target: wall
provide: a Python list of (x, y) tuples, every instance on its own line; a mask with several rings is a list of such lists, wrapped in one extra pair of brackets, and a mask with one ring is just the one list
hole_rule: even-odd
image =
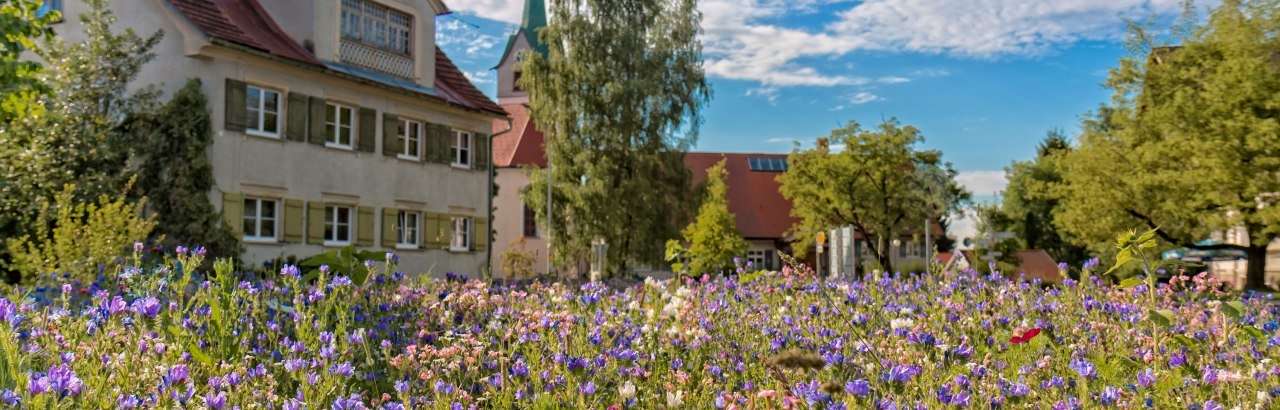
[(514, 40), (514, 44), (509, 46), (512, 50), (505, 60), (501, 61), (497, 67), (498, 83), (497, 95), (500, 104), (518, 104), (529, 103), (528, 94), (523, 91), (516, 91), (514, 88), (514, 72), (517, 67), (517, 59), (521, 50), (529, 50), (531, 46), (524, 35), (517, 35)]
[[(496, 182), (498, 186), (498, 194), (494, 199), (494, 220), (492, 225), (495, 231), (493, 246), (493, 268), (495, 277), (506, 277), (508, 273), (501, 270), (502, 254), (512, 249), (512, 243), (523, 236), (523, 204), (520, 193), (530, 184), (525, 170), (520, 168), (498, 168)], [(544, 235), (537, 237), (525, 237), (524, 248), (536, 254), (534, 272), (539, 275), (546, 274), (547, 241)]]

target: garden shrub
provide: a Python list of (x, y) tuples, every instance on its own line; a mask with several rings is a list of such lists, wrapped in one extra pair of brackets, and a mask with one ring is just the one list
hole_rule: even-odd
[(52, 273), (68, 275), (82, 283), (92, 283), (103, 270), (110, 270), (118, 266), (117, 261), (132, 245), (146, 240), (155, 227), (154, 216), (142, 216), (146, 198), (134, 203), (120, 196), (114, 199), (104, 195), (92, 203), (76, 202), (74, 198), (75, 186), (68, 184), (56, 197), (53, 203), (46, 202), (40, 207), (36, 233), (8, 240), (7, 247), (13, 257), (12, 268), (20, 272), (24, 283), (31, 283), (40, 275)]
[(528, 279), (534, 277), (534, 265), (537, 261), (537, 252), (527, 249), (525, 239), (522, 237), (511, 242), (508, 250), (500, 255), (501, 260), (500, 265), (502, 269), (506, 274), (509, 279)]

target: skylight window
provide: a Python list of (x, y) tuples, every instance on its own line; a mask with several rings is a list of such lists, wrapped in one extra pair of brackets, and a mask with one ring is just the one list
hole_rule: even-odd
[(785, 172), (787, 169), (787, 163), (785, 158), (769, 157), (749, 157), (749, 166), (751, 171), (762, 172)]

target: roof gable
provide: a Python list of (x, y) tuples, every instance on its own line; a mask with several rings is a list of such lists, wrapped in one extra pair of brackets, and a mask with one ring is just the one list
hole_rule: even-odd
[(792, 203), (782, 196), (777, 178), (781, 172), (751, 171), (750, 158), (787, 159), (787, 154), (754, 154), (691, 152), (685, 155), (685, 164), (693, 172), (693, 183), (700, 184), (707, 179), (707, 169), (714, 165), (722, 159), (726, 160), (725, 168), (727, 172), (725, 182), (728, 188), (726, 196), (730, 212), (734, 214), (738, 234), (747, 239), (786, 239), (788, 230), (800, 219), (791, 216)]

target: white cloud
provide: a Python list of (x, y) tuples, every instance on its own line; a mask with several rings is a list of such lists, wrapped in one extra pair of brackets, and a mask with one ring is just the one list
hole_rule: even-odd
[(850, 103), (852, 104), (859, 105), (881, 100), (882, 98), (870, 92), (863, 91), (853, 94), (850, 98)]
[(987, 197), (996, 195), (1004, 189), (1007, 184), (1007, 178), (1004, 170), (978, 170), (976, 171), (962, 171), (956, 176), (956, 181), (971, 192), (976, 197)]
[(754, 88), (747, 90), (745, 96), (759, 96), (764, 97), (771, 103), (777, 102), (779, 89), (773, 86), (765, 86)]
[(920, 69), (912, 71), (911, 75), (919, 77), (945, 77), (951, 74), (948, 70), (944, 69), (934, 68), (929, 68), (925, 69)]
[(520, 23), (522, 17), (524, 0), (448, 0), (446, 3), (452, 11), (461, 12), (478, 16), (483, 18), (516, 24)]
[(880, 77), (882, 78), (877, 79), (877, 82), (884, 84), (897, 84), (906, 83), (911, 81), (911, 79), (905, 77), (893, 76)]
[(792, 143), (796, 141), (794, 138), (787, 138), (783, 137), (785, 138), (771, 138), (766, 140), (766, 142), (771, 143)]
[(478, 84), (488, 84), (494, 82), (494, 75), (493, 71), (483, 70), (485, 71), (475, 71), (477, 72), (464, 71), (463, 74), (472, 82)]
[(497, 37), (483, 33), (466, 23), (456, 19), (441, 19), (436, 30), (436, 44), (442, 47), (448, 47), (453, 49), (454, 45), (459, 48), (469, 57), (476, 57), (500, 44), (502, 40)]
[(838, 105), (827, 110), (830, 111), (838, 111), (843, 110), (847, 107), (843, 105)]

